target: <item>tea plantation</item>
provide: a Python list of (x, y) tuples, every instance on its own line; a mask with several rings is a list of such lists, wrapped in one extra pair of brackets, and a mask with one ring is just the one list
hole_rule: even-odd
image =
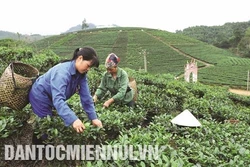
[[(246, 96), (240, 96), (228, 92), (228, 86), (213, 86), (199, 82), (195, 83), (188, 83), (181, 80), (175, 80), (175, 75), (171, 73), (151, 73), (141, 72), (123, 64), (123, 68), (127, 71), (130, 76), (136, 79), (138, 90), (138, 99), (135, 108), (129, 108), (125, 106), (114, 105), (103, 110), (102, 105), (105, 99), (99, 100), (95, 107), (99, 118), (103, 124), (103, 128), (97, 128), (92, 126), (81, 106), (80, 100), (78, 94), (71, 97), (67, 102), (72, 110), (75, 111), (77, 116), (85, 123), (86, 129), (83, 133), (77, 134), (72, 127), (65, 127), (62, 120), (55, 111), (53, 117), (48, 117), (41, 119), (34, 116), (29, 103), (22, 111), (15, 111), (7, 107), (1, 106), (0, 111), (0, 166), (83, 166), (97, 166), (101, 167), (120, 166), (143, 166), (156, 167), (167, 166), (171, 167), (218, 166), (236, 166), (243, 167), (250, 166), (250, 142), (249, 138), (250, 132), (250, 98)], [(47, 143), (55, 145), (109, 145), (113, 146), (120, 145), (133, 145), (135, 150), (141, 145), (164, 146), (165, 149), (162, 151), (158, 158), (140, 160), (134, 159), (86, 160), (60, 160), (56, 159), (50, 160), (45, 159), (37, 161), (10, 160), (10, 161), (4, 159), (4, 145), (30, 145), (33, 132), (39, 135), (48, 134)], [(39, 51), (26, 48), (18, 48), (0, 47), (1, 70), (0, 75), (11, 60), (18, 60), (33, 65), (42, 73), (46, 72), (49, 68), (58, 63), (61, 59), (58, 54), (48, 49)], [(171, 120), (187, 108), (199, 121), (203, 125), (200, 127), (188, 127), (178, 126), (170, 122)], [(102, 74), (106, 69), (101, 65), (99, 69), (91, 69), (88, 73), (88, 80), (91, 93), (93, 94), (100, 82)], [(71, 49), (79, 44), (73, 44), (75, 34), (60, 39), (50, 45), (56, 47), (69, 42)], [(117, 33), (115, 30), (115, 33), (109, 31), (110, 39), (118, 39), (124, 41), (123, 39), (131, 35), (130, 32)], [(98, 46), (94, 41), (98, 41), (107, 40), (106, 43), (113, 43), (106, 38), (101, 38), (98, 36), (96, 40), (90, 39), (82, 34), (84, 38), (77, 37), (83, 41), (88, 41), (89, 45)], [(220, 62), (227, 64), (234, 63), (241, 65), (249, 61), (247, 60), (238, 61), (236, 57), (232, 56)], [(173, 46), (193, 55), (197, 54), (197, 46), (190, 50), (183, 45), (178, 45), (177, 41)], [(103, 54), (102, 61), (107, 52), (111, 52), (110, 48), (105, 48), (105, 41), (99, 49), (103, 48)], [(67, 48), (60, 47), (57, 51), (70, 54)], [(205, 51), (203, 55), (205, 61), (211, 63), (215, 60), (205, 57)], [(133, 36), (125, 41), (138, 40)], [(138, 35), (146, 32), (138, 31), (132, 31)], [(29, 121), (33, 116), (35, 118), (34, 124)], [(148, 31), (156, 37), (158, 33)], [(158, 49), (159, 55), (164, 52)], [(181, 54), (176, 52), (170, 51), (174, 54)], [(209, 46), (203, 46), (209, 50)], [(99, 32), (92, 32), (97, 35)], [(182, 68), (179, 67), (179, 74)], [(133, 50), (128, 50), (128, 52), (133, 52)], [(120, 45), (120, 42), (115, 44)]]

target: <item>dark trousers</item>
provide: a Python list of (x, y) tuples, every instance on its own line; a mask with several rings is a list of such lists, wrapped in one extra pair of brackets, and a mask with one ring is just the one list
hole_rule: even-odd
[(135, 105), (135, 101), (133, 100), (128, 103), (126, 105), (130, 107), (134, 107)]
[(44, 141), (46, 140), (48, 136), (46, 135), (48, 134), (45, 134), (38, 138), (36, 134), (34, 133), (33, 132), (32, 140), (32, 144), (39, 145), (45, 145)]

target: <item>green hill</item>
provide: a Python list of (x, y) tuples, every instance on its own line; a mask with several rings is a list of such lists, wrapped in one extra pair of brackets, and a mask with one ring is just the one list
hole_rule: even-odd
[(249, 58), (250, 56), (249, 43), (250, 21), (246, 22), (241, 22), (225, 23), (224, 25), (218, 26), (197, 26), (185, 28), (183, 31), (176, 31), (176, 33), (188, 36), (199, 40), (223, 49), (228, 49), (235, 54), (236, 54), (242, 57), (246, 57)]
[(230, 22), (220, 26), (197, 26), (189, 27), (182, 30), (184, 31), (177, 31), (176, 33), (182, 34), (205, 42), (211, 44), (222, 47), (223, 46), (219, 44), (222, 42), (226, 42), (230, 45), (232, 46), (236, 42), (237, 44), (236, 38), (242, 38), (240, 37), (244, 36), (245, 32), (250, 26), (250, 21), (246, 21), (248, 22)]
[(96, 49), (102, 63), (108, 54), (112, 52), (116, 53), (121, 59), (120, 67), (127, 67), (136, 70), (144, 68), (144, 57), (143, 52), (146, 53), (148, 72), (153, 74), (162, 73), (170, 73), (177, 77), (183, 75), (185, 64), (193, 58), (197, 60), (199, 68), (198, 75), (198, 81), (203, 83), (210, 84), (228, 85), (236, 87), (246, 87), (247, 77), (247, 72), (250, 66), (250, 60), (245, 58), (240, 58), (229, 52), (192, 38), (182, 35), (154, 29), (140, 28), (107, 28), (84, 31), (80, 31), (72, 33), (58, 35), (49, 37), (32, 43), (32, 45), (38, 50), (49, 48), (62, 57), (70, 58), (75, 48), (85, 46), (90, 46)]

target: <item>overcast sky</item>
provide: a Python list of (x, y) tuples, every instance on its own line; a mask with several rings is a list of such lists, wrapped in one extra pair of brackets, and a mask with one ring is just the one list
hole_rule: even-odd
[(242, 22), (250, 20), (250, 11), (249, 13), (250, 0), (0, 0), (0, 30), (24, 34), (31, 34), (52, 35), (59, 34), (66, 31), (72, 27), (82, 23), (85, 17), (87, 23), (93, 23), (96, 25), (106, 25), (115, 24), (119, 26), (134, 27), (143, 27), (159, 29), (174, 32), (191, 26), (208, 25), (206, 26), (221, 25), (227, 22)]

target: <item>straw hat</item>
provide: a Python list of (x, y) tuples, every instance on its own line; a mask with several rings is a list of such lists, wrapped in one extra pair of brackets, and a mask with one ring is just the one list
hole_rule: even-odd
[(176, 124), (182, 126), (197, 127), (201, 126), (201, 123), (194, 117), (190, 111), (186, 109), (187, 110), (185, 110), (170, 121), (174, 124)]

